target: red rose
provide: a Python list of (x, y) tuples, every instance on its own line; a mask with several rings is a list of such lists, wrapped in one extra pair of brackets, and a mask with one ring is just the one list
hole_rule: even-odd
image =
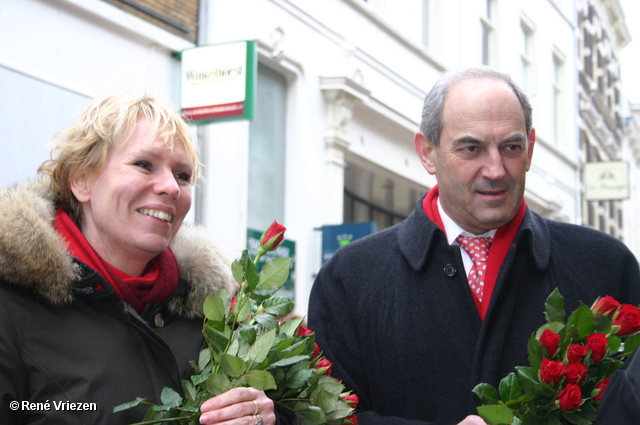
[(310, 335), (314, 332), (304, 326), (300, 325), (297, 330), (296, 333), (296, 337), (304, 336), (306, 335)]
[(276, 221), (274, 221), (269, 227), (262, 235), (260, 239), (260, 249), (265, 251), (272, 251), (276, 249), (280, 244), (284, 238), (284, 234), (287, 229)]
[(318, 344), (316, 343), (314, 343), (314, 352), (312, 358), (312, 360), (317, 358), (320, 356), (321, 352), (321, 350)]
[(586, 338), (587, 347), (591, 350), (591, 358), (594, 364), (600, 362), (605, 355), (607, 351), (608, 341), (604, 333), (598, 333), (594, 334), (589, 334)]
[(578, 384), (585, 377), (587, 373), (587, 369), (584, 364), (580, 363), (570, 363), (564, 367), (563, 373), (566, 378), (568, 383), (573, 384)]
[(603, 314), (611, 318), (615, 311), (621, 304), (616, 300), (610, 296), (604, 296), (606, 297), (599, 298), (590, 309), (596, 313), (597, 318), (599, 314)]
[(349, 425), (354, 424), (358, 424), (358, 420), (356, 415), (355, 414), (353, 415), (347, 416), (344, 420), (343, 424), (347, 424)]
[(540, 336), (539, 341), (541, 345), (547, 352), (550, 357), (553, 357), (557, 350), (559, 345), (560, 338), (558, 334), (548, 329), (545, 329)]
[(563, 363), (556, 361), (552, 361), (546, 358), (542, 358), (539, 372), (541, 381), (551, 384), (558, 385), (559, 382), (563, 374)]
[(599, 389), (600, 391), (593, 398), (594, 401), (600, 401), (604, 395), (604, 391), (611, 377), (607, 377), (595, 386), (595, 389)]
[(359, 403), (359, 399), (357, 395), (355, 394), (351, 394), (344, 397), (343, 398), (350, 406), (352, 409), (356, 409)]
[(570, 411), (577, 410), (581, 406), (582, 402), (582, 398), (581, 389), (578, 385), (572, 384), (567, 384), (566, 388), (561, 391), (558, 396), (558, 404), (560, 409), (566, 411)]
[(567, 359), (568, 363), (574, 363), (581, 362), (589, 351), (588, 347), (578, 344), (572, 344), (569, 348), (567, 352)]
[(616, 335), (626, 335), (640, 331), (640, 309), (635, 306), (627, 304), (623, 304), (620, 309), (619, 313), (616, 319), (614, 320), (613, 325), (621, 326)]
[(328, 359), (324, 358), (319, 360), (315, 367), (321, 374), (326, 375), (330, 375), (332, 371), (332, 364)]

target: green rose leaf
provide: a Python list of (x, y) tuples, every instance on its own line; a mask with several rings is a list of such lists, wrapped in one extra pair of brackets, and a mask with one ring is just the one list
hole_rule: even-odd
[(487, 383), (480, 383), (474, 387), (472, 391), (479, 397), (483, 404), (490, 405), (497, 404), (499, 399), (499, 395), (497, 390), (491, 385)]
[(224, 320), (226, 311), (222, 299), (216, 295), (208, 295), (205, 299), (203, 308), (205, 317), (209, 320), (219, 322)]
[(277, 318), (270, 314), (262, 313), (264, 314), (258, 314), (255, 318), (256, 322), (263, 326), (265, 328), (271, 330), (275, 330), (273, 329), (277, 328), (278, 323)]
[(289, 270), (291, 259), (283, 257), (277, 257), (267, 262), (263, 267), (259, 277), (259, 287), (266, 289), (278, 289), (285, 283), (289, 275)]
[(232, 274), (236, 282), (240, 284), (243, 282), (244, 274), (244, 268), (240, 262), (236, 260), (233, 262), (231, 266)]
[(302, 355), (297, 355), (299, 356), (295, 356), (287, 358), (274, 362), (270, 367), (282, 367), (292, 365), (301, 361), (308, 360), (310, 356)]
[(518, 366), (516, 368), (521, 387), (526, 392), (532, 391), (536, 386), (539, 382), (538, 372), (531, 367), (524, 367)]
[(640, 344), (640, 334), (636, 334), (634, 335), (629, 337), (625, 340), (624, 347), (624, 353), (628, 355), (630, 355)]
[(282, 323), (280, 327), (280, 332), (292, 337), (296, 335), (297, 330), (304, 320), (304, 318), (296, 318), (298, 319), (293, 319), (289, 321)]
[(575, 326), (578, 331), (579, 338), (584, 338), (588, 335), (594, 332), (594, 323), (593, 321), (594, 315), (590, 308), (581, 302), (580, 305), (571, 315), (568, 319), (567, 324), (567, 329)]
[(247, 366), (244, 360), (238, 357), (227, 354), (222, 354), (221, 359), (220, 365), (223, 371), (227, 374), (232, 377), (238, 377), (244, 374), (246, 370)]
[(262, 370), (251, 370), (246, 376), (247, 382), (250, 386), (259, 390), (265, 391), (271, 389), (276, 389), (277, 386), (273, 377), (269, 372)]
[(500, 381), (499, 386), (499, 392), (501, 397), (504, 402), (517, 399), (523, 394), (522, 388), (516, 374), (512, 372)]
[(254, 290), (257, 287), (261, 277), (260, 273), (258, 271), (257, 266), (253, 262), (249, 260), (246, 266), (246, 271), (245, 271), (247, 287), (250, 291)]
[(179, 393), (172, 389), (168, 387), (164, 387), (161, 393), (160, 399), (163, 404), (168, 405), (174, 407), (180, 406), (182, 404), (183, 400)]
[(545, 316), (548, 322), (560, 322), (564, 323), (566, 315), (564, 299), (561, 294), (557, 287), (555, 288), (546, 300), (545, 305), (546, 310), (545, 312)]
[(223, 352), (226, 348), (228, 344), (229, 340), (228, 336), (214, 328), (210, 326), (205, 326), (205, 337), (208, 343), (214, 351), (219, 352)]
[(512, 410), (505, 406), (501, 405), (491, 405), (489, 406), (481, 406), (477, 408), (478, 414), (490, 425), (507, 425), (513, 423), (514, 415)]
[(290, 313), (294, 307), (294, 303), (292, 299), (288, 297), (282, 296), (273, 296), (262, 303), (262, 307), (267, 313), (279, 316), (284, 316)]
[(267, 356), (269, 352), (275, 341), (276, 335), (276, 330), (275, 328), (261, 335), (257, 338), (255, 343), (251, 347), (247, 355), (247, 360), (255, 364), (261, 363)]
[(221, 373), (216, 373), (210, 375), (206, 380), (206, 390), (215, 396), (224, 393), (230, 389), (230, 384), (228, 379)]
[(147, 400), (148, 399), (144, 398), (137, 397), (135, 400), (116, 406), (113, 409), (113, 413), (115, 413), (135, 407), (136, 407), (146, 402)]

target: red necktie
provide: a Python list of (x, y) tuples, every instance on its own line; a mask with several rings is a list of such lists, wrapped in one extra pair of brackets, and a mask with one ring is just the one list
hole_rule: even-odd
[(492, 238), (486, 238), (458, 236), (457, 240), (462, 247), (472, 259), (472, 266), (468, 275), (469, 284), (472, 291), (476, 296), (480, 302), (482, 302), (483, 296), (485, 275), (486, 275), (486, 264), (490, 248), (492, 242)]

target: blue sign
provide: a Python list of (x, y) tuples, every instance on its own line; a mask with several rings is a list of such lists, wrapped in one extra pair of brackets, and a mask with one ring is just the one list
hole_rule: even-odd
[(376, 229), (376, 223), (372, 221), (370, 222), (352, 223), (348, 223), (340, 225), (332, 225), (322, 226), (322, 264), (325, 264), (339, 248), (355, 240), (371, 234), (375, 233)]

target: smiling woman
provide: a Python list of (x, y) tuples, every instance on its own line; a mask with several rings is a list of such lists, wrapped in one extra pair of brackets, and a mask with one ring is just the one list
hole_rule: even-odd
[[(15, 409), (0, 409), (0, 423), (50, 423), (128, 424), (139, 421), (145, 412), (135, 409), (113, 413), (114, 407), (145, 393), (151, 402), (159, 402), (163, 387), (181, 388), (181, 380), (191, 376), (190, 360), (197, 357), (202, 345), (202, 308), (205, 297), (223, 288), (231, 294), (238, 290), (230, 270), (231, 258), (200, 229), (182, 225), (190, 208), (192, 188), (199, 176), (197, 146), (186, 123), (167, 105), (151, 97), (110, 96), (90, 103), (76, 124), (57, 134), (51, 158), (39, 168), (44, 177), (0, 190), (0, 380), (0, 399), (14, 402)], [(238, 388), (219, 395), (206, 404), (207, 416), (203, 416), (202, 423), (253, 423), (257, 411), (265, 425), (298, 423), (294, 413), (269, 399), (264, 392), (251, 388)], [(96, 407), (87, 412), (57, 407), (86, 404)], [(46, 402), (50, 409), (30, 408)]]

